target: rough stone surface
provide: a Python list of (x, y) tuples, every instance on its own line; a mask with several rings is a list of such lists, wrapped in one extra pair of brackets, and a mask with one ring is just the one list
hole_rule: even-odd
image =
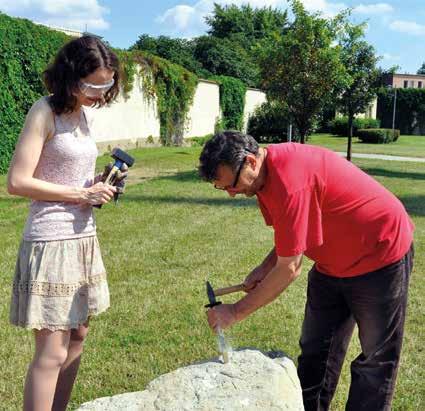
[(119, 411), (125, 410), (134, 411), (255, 411), (276, 411), (280, 410), (303, 411), (301, 390), (295, 366), (288, 357), (282, 356), (273, 359), (256, 350), (244, 350), (231, 353), (230, 363), (224, 364), (217, 360), (191, 365), (163, 375), (152, 381), (144, 391), (136, 392), (101, 398), (91, 402), (83, 404), (77, 411)]

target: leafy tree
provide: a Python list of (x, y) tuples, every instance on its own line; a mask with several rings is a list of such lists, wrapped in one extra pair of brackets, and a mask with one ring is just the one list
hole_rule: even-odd
[(215, 3), (213, 15), (207, 17), (206, 21), (210, 28), (208, 32), (211, 36), (222, 38), (237, 39), (247, 48), (251, 47), (256, 41), (268, 37), (277, 31), (281, 33), (287, 24), (287, 11), (282, 11), (269, 7), (257, 8), (253, 9), (250, 5), (244, 5), (240, 7), (235, 5), (221, 6)]
[(348, 136), (347, 159), (351, 161), (351, 155), (353, 131), (353, 122), (356, 115), (365, 112), (369, 106), (376, 97), (379, 84), (379, 72), (376, 66), (378, 58), (373, 47), (363, 40), (364, 36), (365, 24), (354, 25), (346, 21), (339, 35), (339, 40), (341, 48), (340, 58), (345, 67), (347, 82), (345, 86), (341, 91), (337, 100), (337, 105), (340, 111), (348, 117)]
[(146, 34), (142, 34), (134, 45), (129, 50), (138, 50), (145, 51), (163, 58), (180, 65), (199, 76), (207, 77), (211, 74), (204, 70), (201, 63), (194, 58), (194, 51), (196, 44), (194, 40), (190, 40), (178, 38), (171, 38), (167, 36), (160, 36), (156, 38)]
[(424, 75), (425, 75), (425, 62), (424, 62), (417, 72), (417, 74)]
[(275, 41), (268, 43), (258, 51), (263, 82), (263, 87), (267, 92), (270, 99), (287, 103), (289, 114), (295, 124), (300, 136), (301, 143), (305, 142), (306, 137), (312, 130), (316, 120), (323, 107), (334, 98), (338, 90), (345, 83), (344, 68), (339, 58), (339, 47), (334, 46), (336, 27), (339, 23), (340, 18), (329, 20), (322, 18), (318, 13), (311, 14), (306, 11), (300, 0), (292, 0), (291, 5), (295, 20), (282, 35), (275, 35)]
[(228, 39), (209, 36), (200, 36), (196, 41), (196, 46), (194, 52), (194, 56), (202, 65), (203, 69), (215, 75), (224, 75), (238, 78), (248, 85), (253, 86), (257, 84), (259, 80), (259, 75), (258, 68), (254, 63), (244, 48)]

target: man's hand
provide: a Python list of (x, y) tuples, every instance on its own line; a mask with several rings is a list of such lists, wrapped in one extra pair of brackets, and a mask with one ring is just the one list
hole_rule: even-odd
[(218, 326), (223, 329), (227, 328), (231, 326), (236, 322), (237, 322), (235, 304), (220, 304), (207, 311), (208, 321), (210, 327), (215, 331)]
[(262, 281), (267, 274), (267, 271), (262, 267), (264, 266), (260, 265), (251, 271), (251, 272), (246, 278), (243, 283), (244, 287), (244, 291), (248, 293), (254, 289), (257, 285), (258, 283)]

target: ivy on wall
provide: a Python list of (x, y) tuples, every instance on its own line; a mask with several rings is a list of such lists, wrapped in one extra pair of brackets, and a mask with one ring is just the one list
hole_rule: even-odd
[(64, 34), (33, 23), (24, 19), (12, 18), (0, 12), (0, 125), (1, 129), (0, 148), (0, 173), (6, 172), (19, 134), (23, 125), (26, 114), (34, 102), (46, 93), (41, 77), (41, 74), (55, 54), (70, 38)]
[(220, 105), (223, 115), (222, 125), (224, 129), (242, 130), (243, 125), (243, 118), (245, 103), (245, 97), (247, 89), (247, 86), (239, 79), (227, 76), (214, 76), (209, 79), (218, 82), (220, 89)]
[[(135, 50), (131, 51), (122, 51), (118, 52), (122, 69), (122, 84), (124, 95), (128, 95), (132, 88), (136, 75), (141, 78), (143, 91), (146, 98), (157, 97), (158, 116), (160, 121), (160, 140), (163, 145), (180, 145), (183, 141), (184, 127), (189, 109), (192, 103), (198, 81), (197, 76), (180, 66), (169, 62), (169, 61), (145, 52)], [(137, 65), (142, 69), (137, 73)]]

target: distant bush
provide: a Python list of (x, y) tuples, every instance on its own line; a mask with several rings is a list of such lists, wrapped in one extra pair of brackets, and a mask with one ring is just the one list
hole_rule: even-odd
[(400, 130), (395, 129), (393, 134), (393, 129), (379, 128), (374, 129), (360, 129), (357, 131), (357, 135), (360, 140), (365, 143), (382, 144), (390, 143), (395, 141), (399, 138), (400, 134)]
[(288, 125), (289, 125), (288, 114), (286, 110), (279, 105), (267, 102), (257, 108), (249, 119), (247, 129), (247, 133), (256, 139), (257, 142), (262, 143), (278, 143), (287, 141)]
[[(348, 136), (348, 117), (337, 117), (329, 122), (328, 123), (328, 128), (330, 133), (335, 135), (342, 136)], [(357, 137), (357, 131), (360, 129), (380, 128), (380, 121), (376, 119), (368, 118), (355, 118), (353, 122), (353, 135)]]
[(212, 138), (213, 136), (213, 134), (207, 134), (209, 135), (193, 137), (185, 139), (191, 146), (204, 146), (206, 142)]

